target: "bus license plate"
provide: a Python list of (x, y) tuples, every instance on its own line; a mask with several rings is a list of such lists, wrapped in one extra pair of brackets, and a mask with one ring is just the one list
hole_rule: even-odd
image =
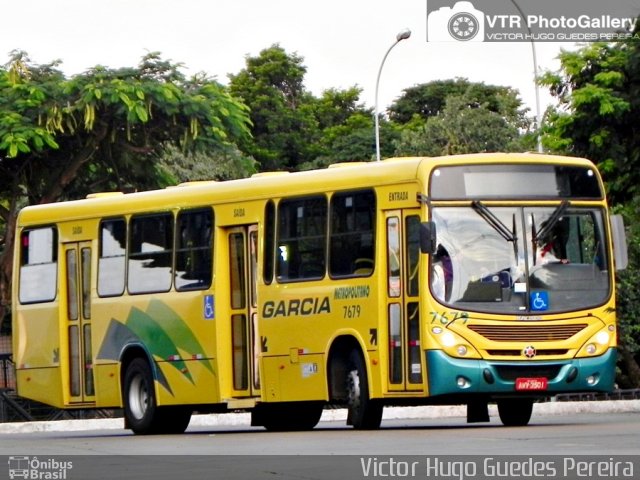
[(548, 379), (545, 377), (541, 377), (537, 378), (517, 378), (515, 382), (515, 390), (520, 391), (540, 391), (547, 390), (548, 384)]

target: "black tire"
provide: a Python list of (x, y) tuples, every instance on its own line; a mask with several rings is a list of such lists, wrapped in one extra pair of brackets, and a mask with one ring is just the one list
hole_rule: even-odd
[(141, 435), (167, 433), (184, 433), (190, 421), (192, 412), (188, 407), (180, 406), (158, 407), (155, 395), (154, 382), (150, 365), (145, 359), (135, 358), (127, 367), (123, 381), (123, 398), (125, 421), (125, 425), (135, 433)]
[(135, 434), (147, 434), (154, 433), (155, 419), (158, 411), (156, 403), (152, 372), (150, 367), (147, 361), (141, 358), (135, 358), (128, 366), (125, 372), (123, 383), (123, 395), (124, 411), (126, 426), (132, 430)]
[(532, 413), (533, 403), (533, 399), (523, 398), (516, 398), (512, 399), (499, 400), (497, 404), (499, 416), (504, 426), (525, 426), (529, 423)]
[(317, 424), (321, 417), (323, 409), (323, 402), (296, 402), (290, 403), (260, 404), (252, 413), (252, 425), (261, 425), (269, 431), (305, 431), (313, 429)]
[(180, 434), (185, 432), (190, 422), (192, 414), (192, 409), (184, 406), (171, 406), (169, 407), (160, 407), (159, 410), (158, 422), (155, 428), (155, 433), (172, 434)]
[(347, 424), (352, 425), (355, 429), (370, 430), (379, 428), (382, 420), (383, 406), (382, 401), (371, 399), (369, 389), (367, 378), (367, 373), (362, 355), (355, 350), (350, 356), (346, 380), (347, 403), (348, 409)]

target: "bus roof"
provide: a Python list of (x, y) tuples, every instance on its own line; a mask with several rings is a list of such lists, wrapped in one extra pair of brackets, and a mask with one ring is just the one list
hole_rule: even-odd
[(20, 212), (18, 226), (51, 223), (61, 220), (69, 220), (147, 211), (151, 209), (159, 210), (195, 204), (234, 203), (239, 199), (252, 200), (275, 198), (285, 195), (300, 195), (348, 188), (353, 189), (412, 182), (439, 165), (494, 163), (572, 163), (586, 166), (594, 164), (585, 159), (530, 153), (485, 153), (437, 157), (411, 157), (391, 158), (378, 162), (354, 162), (353, 166), (346, 163), (330, 168), (292, 173), (286, 175), (275, 172), (266, 172), (249, 178), (217, 182), (213, 181), (190, 182), (164, 189), (126, 194), (111, 192), (91, 194), (85, 199), (30, 206), (26, 207)]

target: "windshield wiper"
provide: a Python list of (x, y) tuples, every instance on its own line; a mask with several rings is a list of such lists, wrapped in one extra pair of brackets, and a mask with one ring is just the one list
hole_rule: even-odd
[(567, 200), (563, 200), (560, 205), (556, 208), (552, 214), (538, 232), (534, 232), (532, 242), (537, 243), (539, 239), (543, 239), (551, 232), (567, 209), (570, 205), (570, 202)]
[(515, 221), (515, 213), (513, 216), (513, 230), (511, 230), (494, 214), (483, 204), (479, 201), (473, 201), (471, 207), (487, 223), (504, 239), (508, 242), (513, 242), (514, 254), (517, 259), (518, 255), (518, 251)]

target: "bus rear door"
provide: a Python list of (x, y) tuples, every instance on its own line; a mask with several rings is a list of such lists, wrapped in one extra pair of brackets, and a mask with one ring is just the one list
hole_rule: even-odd
[(256, 275), (257, 271), (257, 225), (253, 225), (228, 228), (227, 233), (229, 256), (230, 301), (233, 381), (233, 397), (251, 397), (260, 395), (260, 382), (258, 366), (258, 359), (260, 351), (257, 323)]
[(92, 252), (90, 242), (64, 243), (64, 265), (66, 293), (66, 322), (68, 342), (67, 354), (69, 397), (71, 403), (86, 403), (95, 401), (95, 395), (91, 339), (91, 258)]

